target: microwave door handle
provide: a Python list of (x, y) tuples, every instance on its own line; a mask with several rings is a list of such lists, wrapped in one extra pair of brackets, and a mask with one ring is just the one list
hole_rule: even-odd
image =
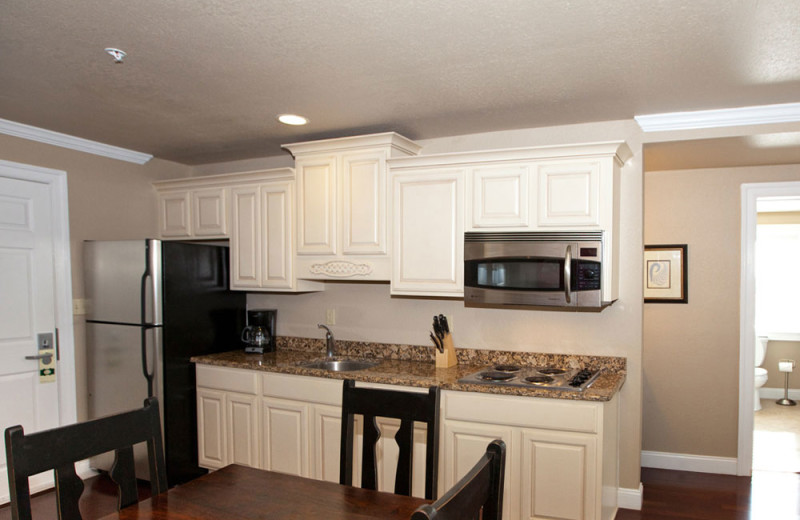
[(571, 245), (567, 245), (566, 249), (564, 267), (565, 293), (566, 303), (569, 304), (571, 303), (571, 263), (572, 258), (571, 249)]

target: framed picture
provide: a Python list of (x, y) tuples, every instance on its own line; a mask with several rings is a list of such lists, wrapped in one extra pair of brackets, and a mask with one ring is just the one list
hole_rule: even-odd
[(679, 245), (645, 245), (644, 250), (644, 303), (688, 303), (687, 264), (687, 244)]

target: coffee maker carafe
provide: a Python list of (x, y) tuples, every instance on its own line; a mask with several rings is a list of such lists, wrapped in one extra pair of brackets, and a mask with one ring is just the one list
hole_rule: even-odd
[(247, 311), (247, 325), (242, 332), (241, 340), (245, 345), (245, 352), (250, 353), (257, 353), (274, 352), (276, 347), (275, 333), (276, 329), (275, 327), (277, 310), (273, 309), (254, 309)]

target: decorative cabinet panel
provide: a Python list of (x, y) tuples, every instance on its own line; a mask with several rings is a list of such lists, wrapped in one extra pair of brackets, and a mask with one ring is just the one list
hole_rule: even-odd
[(385, 133), (284, 145), (296, 158), (298, 199), (297, 254), (298, 277), (312, 279), (388, 280), (390, 276), (389, 236), (387, 178), (387, 159), (391, 157), (413, 155), (419, 152), (419, 146), (396, 133)]
[(463, 244), (464, 222), (464, 192), (465, 178), (463, 170), (450, 168), (422, 170), (411, 169), (393, 174), (393, 230), (394, 242), (391, 293), (401, 295), (463, 296)]
[(263, 447), (261, 468), (299, 476), (309, 476), (308, 437), (309, 404), (298, 402), (266, 398), (262, 398), (261, 444)]
[(530, 519), (566, 519), (573, 520), (599, 518), (596, 511), (598, 487), (597, 482), (597, 435), (558, 431), (524, 429), (519, 432), (520, 438), (520, 489), (531, 492), (520, 496), (521, 518)]
[(440, 442), (444, 449), (440, 450), (444, 469), (440, 476), (440, 486), (442, 492), (456, 484), (474, 465), (481, 456), (485, 453), (487, 445), (495, 439), (502, 439), (506, 444), (507, 452), (506, 456), (505, 483), (503, 502), (503, 518), (519, 518), (516, 494), (519, 490), (518, 486), (510, 485), (514, 475), (512, 469), (515, 463), (510, 456), (514, 443), (514, 437), (512, 428), (505, 425), (494, 425), (451, 420), (443, 420)]
[(192, 191), (192, 229), (194, 237), (226, 237), (228, 233), (228, 191), (226, 187), (200, 189)]
[(226, 422), (226, 433), (228, 441), (228, 464), (239, 464), (259, 468), (257, 426), (257, 419), (258, 415), (257, 400), (255, 396), (232, 393), (225, 394)]
[(298, 182), (298, 229), (297, 233), (298, 241), (297, 254), (309, 254), (332, 255), (336, 254), (337, 223), (336, 214), (336, 188), (337, 158), (333, 156), (320, 157), (298, 158), (295, 164)]
[(187, 239), (192, 237), (191, 224), (191, 192), (188, 190), (180, 190), (171, 192), (159, 193), (158, 198), (159, 220), (159, 236), (166, 239), (173, 238)]
[(205, 181), (188, 180), (156, 182), (159, 216), (159, 236), (163, 239), (182, 239), (201, 238), (205, 239), (222, 238), (228, 238), (228, 196), (227, 189), (223, 187), (201, 188), (194, 188), (193, 185), (199, 183), (203, 185)]
[(227, 448), (225, 408), (225, 394), (220, 391), (198, 388), (197, 393), (198, 421), (198, 457), (200, 466), (211, 469), (218, 469), (227, 465), (228, 457)]
[(524, 228), (530, 226), (529, 213), (530, 200), (529, 188), (530, 168), (524, 165), (486, 168), (480, 167), (472, 169), (472, 216), (471, 229), (506, 227)]
[[(540, 227), (555, 226), (563, 227), (580, 226), (601, 226), (599, 210), (601, 205), (599, 188), (601, 171), (601, 163), (597, 161), (573, 162), (545, 164), (539, 165), (538, 172), (539, 189), (537, 222)], [(613, 199), (603, 200), (603, 204), (613, 204)]]

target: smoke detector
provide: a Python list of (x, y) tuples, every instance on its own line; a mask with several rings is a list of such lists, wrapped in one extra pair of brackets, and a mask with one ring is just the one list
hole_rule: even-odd
[(115, 63), (122, 63), (127, 54), (123, 51), (119, 49), (115, 48), (106, 48), (105, 51), (107, 53), (113, 58)]

